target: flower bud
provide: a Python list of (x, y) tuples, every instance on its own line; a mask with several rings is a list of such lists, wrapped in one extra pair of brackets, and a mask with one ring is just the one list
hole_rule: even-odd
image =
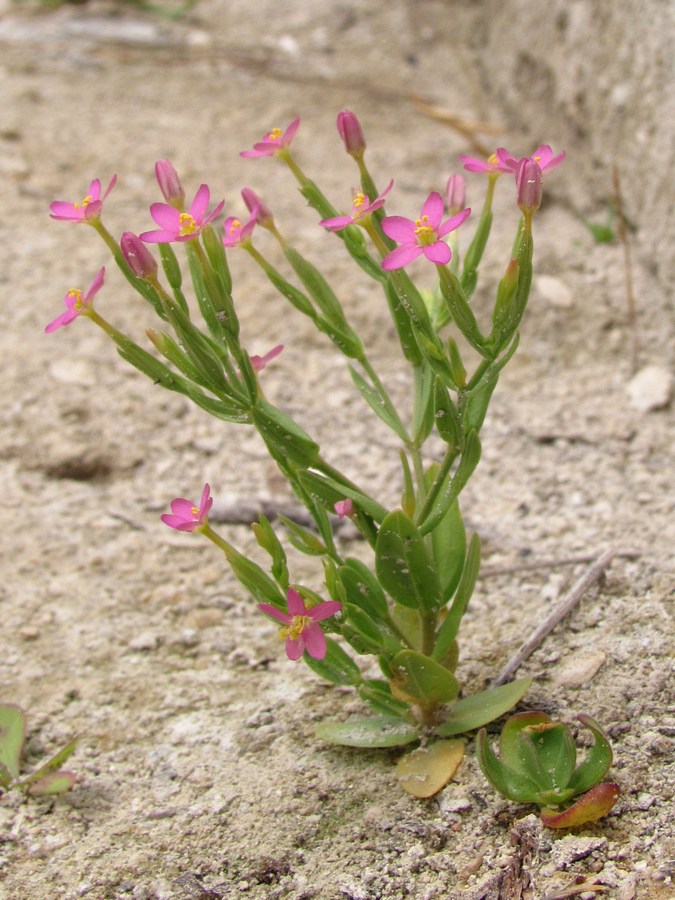
[(336, 514), (339, 518), (351, 517), (355, 512), (352, 500), (350, 499), (343, 499), (335, 503), (333, 507)]
[(169, 160), (162, 159), (157, 162), (155, 166), (155, 171), (158, 184), (163, 195), (169, 204), (179, 209), (183, 209), (185, 198), (185, 193), (175, 169)]
[(344, 110), (338, 114), (337, 121), (337, 125), (338, 131), (344, 143), (347, 153), (357, 159), (362, 158), (366, 145), (364, 136), (358, 119), (354, 113), (348, 110)]
[(519, 161), (516, 172), (517, 198), (518, 205), (523, 213), (532, 213), (538, 209), (541, 203), (542, 195), (543, 176), (541, 168), (534, 158), (525, 157)]
[(262, 227), (267, 227), (273, 224), (273, 217), (269, 208), (252, 189), (246, 187), (241, 190), (242, 197), (249, 212), (255, 215), (256, 224)]
[(158, 266), (154, 258), (145, 245), (137, 236), (130, 232), (125, 232), (122, 236), (120, 242), (122, 253), (129, 267), (135, 276), (140, 279), (146, 281), (155, 281)]
[(446, 205), (450, 214), (456, 214), (465, 208), (466, 193), (465, 190), (465, 180), (463, 176), (459, 174), (452, 174), (448, 180), (446, 190)]

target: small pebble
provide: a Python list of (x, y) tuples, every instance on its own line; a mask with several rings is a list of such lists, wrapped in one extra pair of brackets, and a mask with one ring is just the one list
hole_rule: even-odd
[(627, 389), (630, 401), (634, 408), (641, 412), (656, 410), (666, 407), (670, 401), (672, 392), (672, 375), (667, 369), (657, 366), (647, 366), (638, 372), (627, 385)]

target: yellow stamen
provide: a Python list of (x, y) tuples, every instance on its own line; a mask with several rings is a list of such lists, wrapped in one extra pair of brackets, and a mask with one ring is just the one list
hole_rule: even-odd
[(199, 517), (200, 511), (200, 509), (194, 506), (191, 509), (191, 514), (195, 517)]
[(497, 164), (498, 160), (496, 153), (492, 153), (488, 158), (487, 161), (490, 165), (494, 165)]
[(229, 230), (231, 234), (235, 234), (241, 229), (242, 225), (241, 221), (235, 218), (232, 222)]
[(189, 213), (181, 213), (179, 218), (180, 228), (180, 235), (183, 236), (193, 234), (198, 226), (193, 216)]
[(436, 239), (436, 233), (434, 228), (428, 224), (428, 216), (424, 215), (424, 216), (416, 220), (414, 232), (420, 244), (427, 245), (433, 243)]
[(363, 192), (359, 192), (355, 194), (353, 202), (354, 209), (359, 209), (363, 206), (366, 201), (366, 198)]
[(298, 615), (299, 616), (294, 616), (289, 624), (280, 630), (280, 636), (284, 639), (296, 640), (306, 628), (310, 625), (312, 621), (311, 617), (306, 615), (302, 616)]
[(72, 305), (72, 309), (79, 310), (83, 308), (83, 303), (82, 294), (80, 290), (76, 289), (72, 289), (68, 291), (68, 297), (74, 301)]
[(277, 141), (281, 139), (282, 133), (281, 129), (277, 128), (273, 128), (266, 136), (266, 140), (271, 141)]
[(93, 199), (91, 195), (86, 195), (83, 199), (81, 204), (75, 203), (73, 205), (75, 209), (80, 208), (80, 207), (85, 208), (91, 203)]

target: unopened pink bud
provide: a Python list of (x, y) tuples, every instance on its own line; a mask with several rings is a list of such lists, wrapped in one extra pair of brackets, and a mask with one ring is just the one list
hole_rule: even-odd
[(517, 188), (517, 199), (518, 205), (522, 211), (531, 213), (538, 209), (541, 203), (542, 196), (543, 176), (541, 167), (533, 158), (525, 157), (519, 161), (515, 175)]
[(158, 184), (163, 195), (169, 204), (177, 208), (182, 209), (184, 205), (185, 197), (184, 191), (176, 171), (172, 164), (168, 160), (162, 159), (157, 162), (155, 166), (155, 171)]
[(464, 209), (466, 197), (465, 180), (463, 176), (459, 174), (454, 174), (448, 179), (446, 191), (446, 205), (450, 214), (455, 214)]
[(241, 194), (245, 204), (250, 213), (255, 215), (255, 222), (262, 227), (267, 227), (273, 223), (273, 217), (269, 208), (252, 189), (246, 187), (242, 189)]
[(351, 499), (345, 499), (336, 502), (333, 507), (336, 514), (339, 518), (349, 517), (354, 514), (354, 507)]
[(365, 139), (358, 119), (354, 113), (348, 110), (344, 110), (338, 114), (337, 121), (337, 125), (338, 131), (344, 143), (347, 153), (358, 159), (362, 157), (366, 147)]
[(134, 234), (130, 232), (125, 232), (122, 236), (120, 242), (122, 253), (130, 269), (137, 278), (147, 281), (151, 281), (155, 279), (158, 267), (156, 261), (143, 242)]

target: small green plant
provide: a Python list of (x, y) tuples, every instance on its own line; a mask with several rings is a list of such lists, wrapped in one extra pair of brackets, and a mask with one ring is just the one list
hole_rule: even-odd
[(32, 796), (46, 796), (64, 793), (72, 788), (78, 778), (74, 773), (60, 768), (75, 750), (77, 738), (73, 739), (48, 761), (31, 774), (20, 778), (20, 766), (26, 731), (26, 717), (21, 708), (13, 704), (0, 704), (0, 794), (11, 789), (19, 789)]
[[(573, 827), (597, 820), (607, 814), (614, 805), (619, 795), (619, 785), (612, 783), (600, 783), (609, 769), (613, 756), (609, 741), (598, 723), (588, 715), (580, 714), (578, 720), (593, 733), (594, 742), (583, 761), (577, 765), (577, 749), (570, 729), (561, 722), (555, 722), (543, 712), (530, 711), (511, 716), (503, 727), (499, 741), (500, 757), (495, 756), (484, 727), (479, 733), (477, 741), (477, 756), (484, 775), (497, 791), (510, 800), (538, 804), (543, 824), (553, 828)], [(572, 805), (564, 806), (575, 797), (579, 797)]]

